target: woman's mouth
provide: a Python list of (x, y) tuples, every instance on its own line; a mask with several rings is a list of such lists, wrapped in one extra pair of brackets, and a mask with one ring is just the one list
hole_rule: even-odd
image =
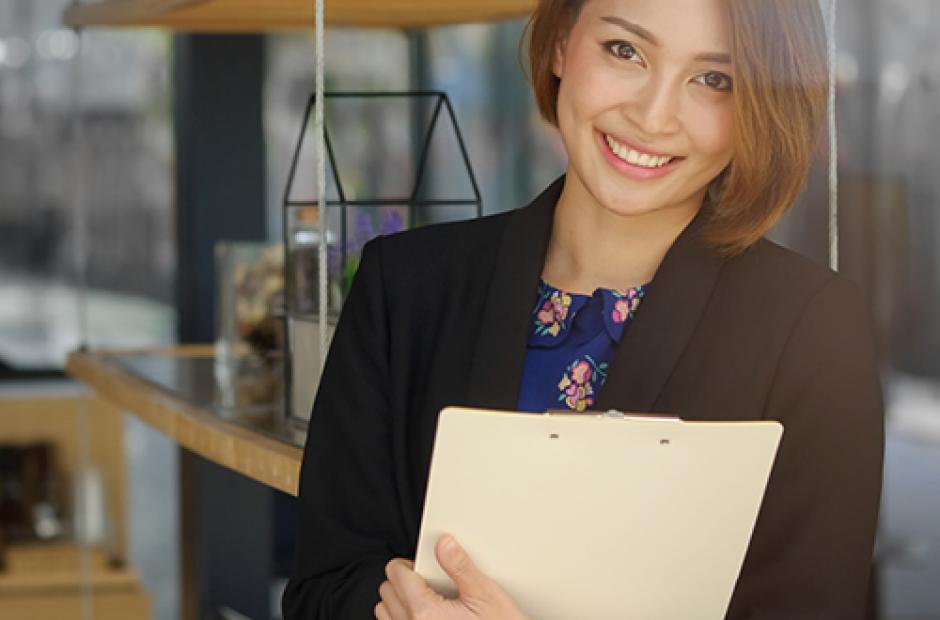
[(597, 132), (599, 145), (605, 157), (616, 170), (629, 177), (639, 179), (647, 179), (656, 178), (666, 174), (672, 170), (686, 158), (678, 156), (640, 151), (602, 132)]
[(628, 163), (646, 168), (659, 168), (669, 163), (677, 157), (669, 155), (655, 155), (638, 151), (618, 141), (612, 137), (605, 134), (604, 138), (608, 146), (613, 153), (622, 160)]

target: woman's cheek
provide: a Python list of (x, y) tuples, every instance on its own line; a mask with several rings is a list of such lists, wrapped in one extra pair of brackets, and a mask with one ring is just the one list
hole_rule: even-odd
[(703, 111), (688, 118), (684, 124), (692, 142), (704, 153), (723, 157), (730, 157), (730, 151), (733, 146), (733, 112), (720, 111), (719, 113)]

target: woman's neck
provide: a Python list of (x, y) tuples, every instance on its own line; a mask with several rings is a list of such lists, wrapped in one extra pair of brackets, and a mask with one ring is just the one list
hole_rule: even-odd
[(650, 282), (668, 250), (678, 236), (696, 215), (702, 200), (691, 201), (687, 204), (661, 209), (638, 215), (618, 215), (599, 204), (573, 174), (569, 174), (555, 210), (552, 232), (542, 276), (547, 282), (561, 289), (575, 293), (592, 293), (596, 288), (627, 289)]

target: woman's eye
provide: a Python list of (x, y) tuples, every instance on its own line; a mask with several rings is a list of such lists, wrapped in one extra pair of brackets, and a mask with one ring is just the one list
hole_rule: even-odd
[(714, 71), (703, 74), (698, 80), (704, 85), (715, 90), (725, 92), (731, 91), (733, 86), (733, 81), (731, 77), (723, 73)]
[(617, 58), (628, 60), (637, 60), (641, 58), (635, 47), (630, 43), (622, 41), (611, 41), (604, 44), (608, 51)]

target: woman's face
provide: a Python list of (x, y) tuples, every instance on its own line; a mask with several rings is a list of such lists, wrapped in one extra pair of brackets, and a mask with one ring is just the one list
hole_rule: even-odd
[(723, 0), (586, 0), (567, 40), (560, 44), (552, 70), (561, 81), (557, 104), (558, 126), (569, 157), (569, 179), (581, 185), (603, 207), (620, 215), (634, 215), (672, 207), (698, 209), (708, 184), (728, 166), (733, 156), (733, 107), (729, 25)]

